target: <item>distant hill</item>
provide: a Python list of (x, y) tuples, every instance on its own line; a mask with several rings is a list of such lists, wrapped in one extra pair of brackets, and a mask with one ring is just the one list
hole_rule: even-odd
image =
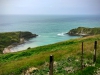
[(71, 35), (72, 36), (86, 36), (93, 35), (100, 34), (100, 28), (89, 28), (83, 27), (80, 27), (73, 29), (68, 32), (67, 34)]
[[(9, 46), (10, 45), (17, 45), (23, 43), (25, 39), (26, 40), (28, 40), (28, 39), (38, 36), (35, 34), (31, 34), (33, 33), (26, 31), (28, 32), (24, 32), (18, 31), (20, 32), (6, 32), (0, 33), (0, 53), (2, 53), (5, 47)], [(24, 40), (22, 41), (21, 42), (22, 37)]]

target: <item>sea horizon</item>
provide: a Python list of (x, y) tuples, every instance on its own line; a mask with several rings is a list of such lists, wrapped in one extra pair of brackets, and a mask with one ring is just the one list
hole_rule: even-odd
[(29, 47), (33, 48), (34, 47), (46, 45), (55, 43), (71, 39), (76, 38), (78, 38), (78, 36), (70, 36), (66, 34), (65, 36), (65, 32), (66, 33), (70, 30), (74, 28), (81, 27), (90, 27), (88, 28), (100, 27), (100, 16), (96, 15), (91, 15), (93, 16), (89, 15), (0, 15), (1, 18), (0, 23), (0, 32), (4, 32), (21, 31), (29, 31), (33, 33), (34, 34), (40, 35), (28, 41), (24, 44), (18, 46), (12, 49), (12, 52), (23, 50), (27, 49)]

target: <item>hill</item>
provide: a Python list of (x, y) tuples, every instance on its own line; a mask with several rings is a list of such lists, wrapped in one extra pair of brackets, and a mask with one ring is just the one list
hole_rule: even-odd
[(89, 28), (83, 27), (80, 27), (73, 29), (68, 32), (67, 34), (68, 34), (72, 36), (84, 36), (95, 35), (100, 34), (100, 28)]
[[(8, 47), (12, 47), (25, 42), (23, 41), (25, 40), (29, 40), (28, 39), (38, 36), (35, 34), (31, 34), (33, 33), (26, 31), (28, 32), (23, 32), (19, 31), (21, 32), (6, 32), (0, 33), (0, 53), (3, 53), (4, 48), (10, 46)], [(21, 42), (22, 37), (24, 40), (22, 41)]]
[[(36, 47), (37, 48), (32, 48), (27, 50), (14, 53), (5, 54), (1, 54), (0, 57), (0, 75), (23, 75), (27, 74), (32, 75), (48, 75), (49, 69), (49, 56), (52, 55), (54, 56), (54, 75), (98, 75), (100, 74), (99, 70), (100, 72), (100, 35), (96, 35), (94, 36), (90, 36), (76, 39), (72, 39), (70, 40), (57, 43), (44, 46)], [(97, 41), (98, 44), (97, 49), (97, 59), (96, 63), (93, 63), (93, 59), (94, 45), (94, 41)], [(83, 62), (84, 60), (83, 66), (84, 64), (84, 68), (81, 71), (81, 46), (83, 41), (84, 43), (84, 52), (83, 56), (84, 58)]]

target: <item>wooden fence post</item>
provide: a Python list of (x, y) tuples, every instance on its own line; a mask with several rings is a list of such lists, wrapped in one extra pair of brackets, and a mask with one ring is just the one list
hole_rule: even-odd
[(81, 58), (81, 69), (83, 69), (83, 41), (82, 43), (82, 50), (81, 55), (82, 53)]
[(50, 59), (49, 70), (49, 75), (53, 75), (53, 64), (54, 58), (51, 54)]
[(97, 62), (96, 61), (96, 57), (97, 45), (97, 41), (95, 41), (94, 44), (94, 52), (93, 59), (93, 63)]

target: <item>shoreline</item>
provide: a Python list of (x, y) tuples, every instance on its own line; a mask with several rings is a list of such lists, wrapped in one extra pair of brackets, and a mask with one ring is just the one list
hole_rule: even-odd
[(20, 42), (18, 43), (14, 43), (4, 48), (3, 53), (3, 54), (10, 53), (11, 53), (11, 49), (18, 46), (19, 45), (24, 44), (26, 40), (24, 38), (20, 38)]
[[(37, 34), (32, 34), (32, 33), (27, 31), (25, 32), (19, 31), (21, 32), (9, 32), (1, 33), (1, 37), (2, 36), (5, 38), (3, 39), (11, 38), (8, 40), (4, 40), (4, 42), (7, 42), (8, 46), (3, 46), (5, 47), (1, 50), (3, 54), (10, 53), (11, 52), (11, 48), (12, 50), (13, 48), (18, 46), (19, 45), (26, 43), (26, 41), (31, 40), (29, 39), (34, 38), (38, 36)], [(1, 45), (5, 45), (6, 44), (2, 42), (3, 44)], [(2, 37), (1, 40), (3, 40)], [(7, 35), (8, 34), (10, 35)], [(15, 36), (17, 37), (14, 37)], [(16, 41), (13, 41), (14, 40)]]

